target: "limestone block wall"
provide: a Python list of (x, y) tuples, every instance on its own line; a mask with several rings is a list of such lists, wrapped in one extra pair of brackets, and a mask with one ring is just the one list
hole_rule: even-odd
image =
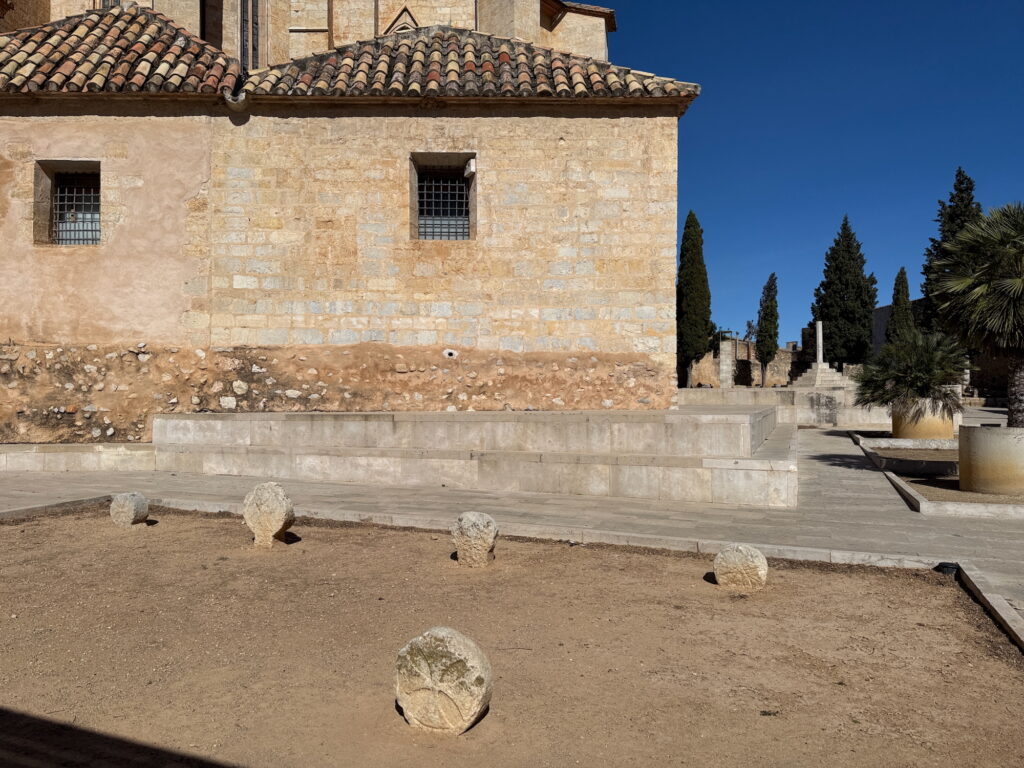
[[(207, 325), (212, 345), (297, 345), (384, 343), (400, 347), (475, 349), (497, 355), (551, 352), (624, 354), (644, 359), (667, 374), (674, 358), (674, 299), (671, 276), (675, 261), (676, 120), (674, 116), (569, 118), (538, 115), (528, 120), (467, 115), (444, 118), (414, 113), (293, 119), (259, 114), (239, 128), (224, 120), (216, 125), (211, 182), (210, 310), (190, 312), (185, 322), (197, 331)], [(423, 241), (412, 237), (410, 157), (415, 153), (475, 153), (476, 159), (477, 236), (471, 241)]]
[[(378, 34), (383, 34), (390, 24), (396, 19), (406, 6), (421, 26), (446, 25), (464, 29), (476, 29), (476, 0), (378, 0)], [(535, 0), (538, 5), (537, 16), (539, 19), (539, 0)]]
[(375, 3), (362, 0), (334, 0), (333, 7), (333, 26), (336, 45), (371, 39), (376, 35)]
[[(107, 107), (98, 101), (74, 115), (41, 104), (7, 109), (0, 120), (0, 308), (0, 442), (147, 440), (153, 413), (199, 411), (352, 410), (650, 409), (668, 407), (674, 390), (674, 325), (676, 117), (615, 112), (575, 116), (490, 110), (487, 116), (455, 109), (398, 114), (329, 112), (301, 117), (268, 111), (232, 121), (221, 106)], [(411, 155), (419, 152), (476, 154), (476, 238), (463, 242), (420, 241), (412, 236)], [(36, 242), (36, 165), (41, 161), (87, 161), (100, 163), (102, 243), (94, 246), (56, 246)]]
[(540, 45), (561, 51), (565, 51), (606, 61), (608, 57), (608, 37), (606, 21), (603, 17), (569, 13), (551, 31), (540, 26), (535, 41)]
[[(148, 4), (175, 21), (180, 25), (197, 35), (201, 35), (200, 15), (200, 4), (205, 0), (150, 0)], [(99, 3), (84, 1), (79, 2), (80, 7), (77, 13), (96, 7)]]

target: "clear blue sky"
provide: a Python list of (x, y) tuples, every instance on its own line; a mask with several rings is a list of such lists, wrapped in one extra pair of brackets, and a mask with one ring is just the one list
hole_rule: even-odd
[(619, 30), (610, 37), (612, 62), (700, 84), (704, 91), (680, 122), (680, 230), (688, 208), (696, 211), (703, 227), (715, 322), (739, 333), (756, 315), (761, 289), (770, 272), (777, 271), (780, 283), (781, 341), (795, 340), (809, 319), (814, 287), (820, 282), (824, 256), (846, 212), (863, 245), (868, 264), (879, 280), (879, 304), (888, 304), (898, 267), (907, 266), (913, 294), (918, 295), (923, 252), (935, 230), (936, 200), (947, 197), (959, 164), (977, 181), (976, 196), (985, 208), (1024, 198), (1024, 0), (896, 0), (853, 3), (799, 0), (782, 3), (711, 0), (606, 0), (618, 11)]

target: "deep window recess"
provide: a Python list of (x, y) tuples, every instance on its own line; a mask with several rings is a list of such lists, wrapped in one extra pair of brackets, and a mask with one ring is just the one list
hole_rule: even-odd
[(419, 238), (426, 240), (470, 240), (470, 180), (463, 170), (454, 170), (450, 168), (427, 168), (418, 170), (418, 218)]
[(57, 245), (100, 245), (100, 173), (57, 172), (53, 177), (52, 189), (50, 242)]
[(241, 58), (243, 65), (250, 69), (260, 67), (260, 0), (242, 0), (240, 12), (240, 46)]

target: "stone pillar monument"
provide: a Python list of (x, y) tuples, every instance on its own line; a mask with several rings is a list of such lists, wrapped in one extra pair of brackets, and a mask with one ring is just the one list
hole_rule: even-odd
[(853, 386), (853, 382), (845, 376), (837, 371), (833, 370), (829, 364), (824, 361), (823, 325), (822, 321), (815, 321), (816, 346), (816, 360), (809, 370), (792, 383), (793, 388), (811, 388), (815, 389), (822, 388), (830, 389)]
[(735, 346), (733, 340), (729, 339), (722, 339), (720, 342), (719, 355), (719, 372), (720, 388), (725, 389), (734, 388), (735, 372)]

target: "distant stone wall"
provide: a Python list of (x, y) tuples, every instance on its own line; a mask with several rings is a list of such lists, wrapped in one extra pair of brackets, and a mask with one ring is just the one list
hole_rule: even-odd
[[(754, 342), (736, 341), (726, 341), (722, 344), (728, 343), (733, 344), (736, 351), (735, 378), (733, 385), (738, 387), (751, 386), (760, 387), (762, 378), (761, 366), (757, 359)], [(767, 387), (786, 387), (791, 381), (791, 373), (798, 353), (785, 349), (779, 349), (774, 360), (768, 365)], [(694, 382), (696, 386), (717, 388), (721, 386), (718, 356), (709, 352), (694, 367)]]

